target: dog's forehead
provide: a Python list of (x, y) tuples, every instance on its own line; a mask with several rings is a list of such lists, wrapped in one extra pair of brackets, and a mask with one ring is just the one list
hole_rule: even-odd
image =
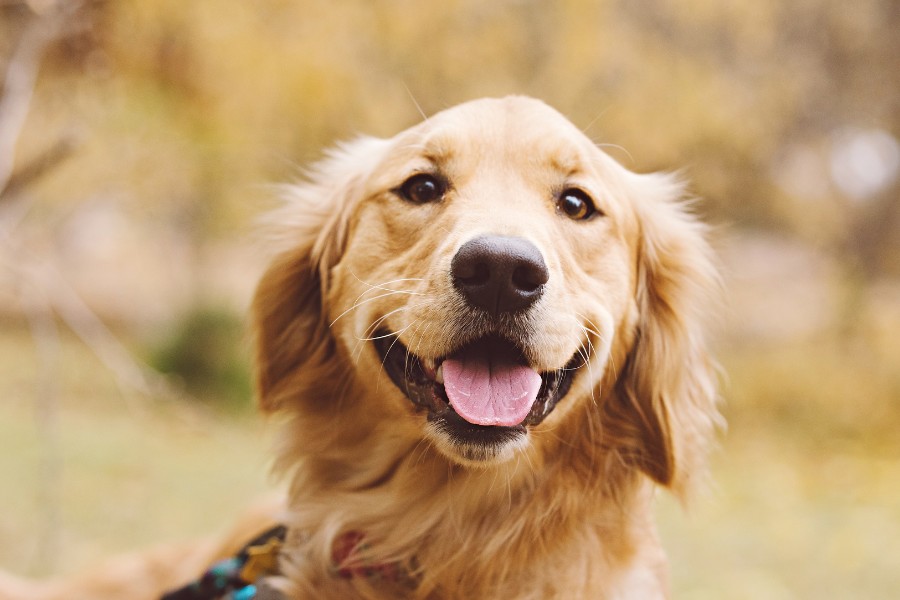
[(540, 165), (565, 173), (573, 173), (583, 169), (597, 151), (592, 142), (566, 118), (557, 111), (540, 101), (524, 97), (509, 97), (501, 99), (485, 99), (468, 102), (439, 113), (401, 135), (409, 148), (415, 148), (421, 156), (438, 165), (465, 162), (471, 164), (482, 164), (498, 161), (533, 166)]

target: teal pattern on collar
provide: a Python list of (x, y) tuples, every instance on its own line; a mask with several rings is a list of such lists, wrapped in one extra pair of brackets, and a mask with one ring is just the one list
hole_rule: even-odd
[[(260, 590), (257, 584), (262, 577), (275, 574), (277, 570), (277, 553), (286, 536), (286, 527), (278, 526), (265, 532), (248, 543), (236, 556), (217, 562), (198, 579), (183, 587), (165, 594), (161, 600), (255, 600)], [(267, 599), (273, 594), (266, 594)]]

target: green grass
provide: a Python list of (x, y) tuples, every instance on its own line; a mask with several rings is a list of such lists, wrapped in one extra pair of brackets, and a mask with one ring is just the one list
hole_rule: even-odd
[[(666, 494), (660, 494), (659, 517), (664, 541), (671, 558), (674, 598), (689, 600), (861, 599), (891, 598), (900, 587), (900, 442), (895, 434), (900, 424), (898, 365), (900, 354), (889, 348), (848, 351), (845, 343), (833, 340), (814, 340), (790, 345), (726, 349), (728, 432), (712, 459), (714, 488), (684, 509)], [(121, 396), (109, 374), (79, 342), (65, 338), (60, 363), (58, 385), (61, 407), (58, 426), (63, 463), (60, 561), (55, 570), (69, 573), (110, 554), (156, 542), (205, 534), (223, 527), (252, 499), (272, 487), (266, 476), (269, 441), (259, 420), (250, 414), (219, 414), (196, 405)], [(40, 468), (44, 445), (33, 415), (37, 360), (27, 331), (0, 334), (0, 530), (0, 568), (31, 575), (45, 575), (49, 569), (38, 561), (38, 535), (48, 514), (40, 502)]]
[(891, 599), (900, 588), (900, 438), (900, 368), (900, 346), (871, 344), (825, 337), (808, 341), (732, 348), (725, 353), (728, 431), (713, 458), (714, 488), (685, 513), (670, 500), (663, 500), (660, 511), (663, 534), (671, 557), (676, 599)]
[(685, 511), (668, 498), (659, 507), (663, 536), (670, 553), (676, 598), (691, 599), (831, 599), (890, 598), (900, 586), (900, 462), (896, 457), (876, 456), (857, 450), (835, 450), (824, 445), (815, 453), (805, 444), (743, 428), (738, 421), (714, 461), (715, 488)]
[[(208, 534), (223, 528), (251, 500), (272, 487), (268, 477), (267, 449), (269, 444), (259, 420), (248, 414), (223, 416), (190, 404), (121, 395), (111, 376), (81, 343), (65, 337), (60, 358), (58, 433), (59, 454), (62, 458), (59, 495), (61, 499), (58, 571), (71, 572), (109, 554), (134, 549), (150, 543)], [(49, 515), (39, 474), (46, 456), (46, 439), (36, 420), (34, 402), (37, 375), (35, 351), (26, 332), (4, 332), (0, 340), (0, 475), (0, 568), (31, 575), (47, 575), (48, 565), (42, 561), (39, 538)]]

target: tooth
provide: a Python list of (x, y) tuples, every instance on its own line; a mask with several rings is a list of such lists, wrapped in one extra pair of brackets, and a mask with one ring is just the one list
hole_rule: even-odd
[(443, 371), (443, 364), (439, 365), (435, 374), (435, 381), (440, 384), (444, 384)]

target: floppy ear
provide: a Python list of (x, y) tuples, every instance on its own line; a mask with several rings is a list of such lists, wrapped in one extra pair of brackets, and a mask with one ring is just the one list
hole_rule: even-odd
[(364, 181), (381, 159), (387, 144), (384, 140), (361, 138), (337, 148), (311, 169), (307, 183), (285, 187), (285, 205), (270, 216), (276, 244), (280, 249), (258, 284), (251, 308), (255, 338), (255, 371), (258, 403), (264, 411), (273, 411), (298, 398), (302, 398), (315, 391), (316, 383), (324, 377), (334, 350), (334, 342), (323, 314), (322, 298), (327, 294), (330, 270), (340, 261), (345, 244), (349, 218), (353, 207), (360, 198)]
[(717, 411), (717, 367), (708, 354), (705, 326), (715, 308), (719, 290), (719, 280), (704, 226), (691, 214), (682, 199), (683, 187), (673, 177), (662, 175), (629, 175), (635, 178), (633, 186), (640, 230), (637, 269), (636, 302), (639, 314), (635, 341), (616, 386), (616, 392), (607, 407), (611, 427), (623, 441), (621, 448), (627, 459), (638, 466), (657, 482), (679, 491), (683, 490), (692, 474), (700, 472), (710, 438), (721, 419)]

